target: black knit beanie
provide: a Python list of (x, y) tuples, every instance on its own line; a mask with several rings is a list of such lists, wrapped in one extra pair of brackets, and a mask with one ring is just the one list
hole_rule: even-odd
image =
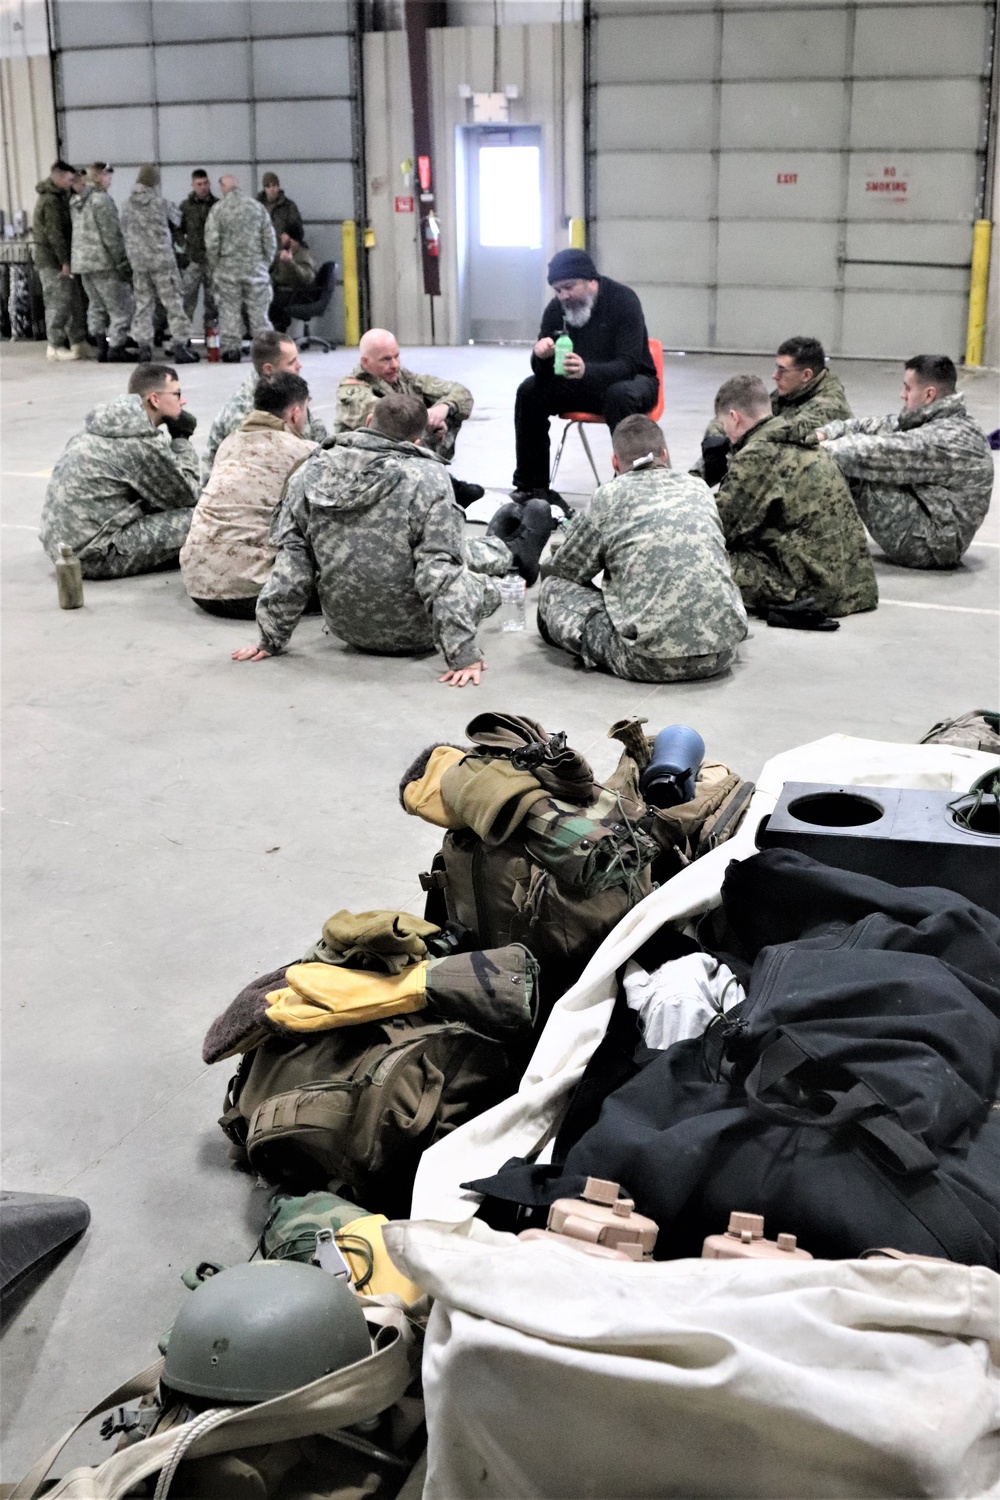
[(548, 264), (547, 281), (551, 285), (558, 281), (579, 279), (598, 280), (598, 271), (590, 255), (584, 250), (573, 248), (567, 248), (556, 253)]

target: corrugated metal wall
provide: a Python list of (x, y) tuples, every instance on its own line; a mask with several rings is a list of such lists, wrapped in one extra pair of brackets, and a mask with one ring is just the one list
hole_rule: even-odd
[(605, 271), (632, 284), (643, 298), (650, 329), (670, 346), (769, 351), (792, 332), (816, 335), (833, 351), (856, 356), (906, 356), (918, 349), (964, 352), (972, 221), (977, 216), (985, 147), (993, 5), (977, 1), (739, 6), (732, 3), (651, 7), (596, 0), (588, 35), (588, 168), (590, 232)]
[(121, 0), (53, 0), (57, 109), (62, 154), (77, 164), (101, 158), (115, 164), (114, 195), (121, 202), (131, 190), (137, 165), (147, 160), (161, 163), (164, 195), (178, 202), (190, 189), (190, 170), (203, 166), (212, 175), (214, 192), (221, 173), (234, 171), (245, 191), (258, 191), (261, 172), (272, 168), (303, 213), (308, 242), (318, 262), (341, 259), (341, 222), (363, 215), (362, 138), (360, 123), (355, 7), (346, 0)]

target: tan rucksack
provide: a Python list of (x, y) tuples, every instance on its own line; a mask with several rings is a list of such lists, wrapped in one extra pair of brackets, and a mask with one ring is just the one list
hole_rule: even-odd
[(923, 744), (941, 743), (993, 753), (1000, 753), (1000, 712), (987, 710), (978, 710), (968, 712), (954, 719), (937, 723), (919, 742)]
[(390, 1217), (406, 1215), (419, 1156), (434, 1141), (512, 1092), (520, 1073), (514, 1070), (517, 1047), (461, 1022), (431, 1019), (425, 1011), (301, 1037), (274, 1037), (246, 1053), (229, 1086), (220, 1125), (263, 1178), (301, 1191), (325, 1186)]
[[(660, 852), (653, 864), (653, 879), (660, 885), (693, 861), (730, 838), (739, 828), (756, 786), (720, 762), (703, 762), (695, 781), (695, 796), (687, 802), (664, 809), (647, 807), (641, 824), (657, 842)], [(610, 728), (608, 737), (619, 741), (624, 747), (620, 762), (608, 783), (609, 787), (637, 785), (641, 773), (650, 762), (654, 741), (642, 731), (645, 719), (629, 718), (618, 721)]]

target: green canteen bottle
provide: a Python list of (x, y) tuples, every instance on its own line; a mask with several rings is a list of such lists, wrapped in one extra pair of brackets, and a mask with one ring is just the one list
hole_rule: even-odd
[(60, 556), (55, 565), (58, 601), (60, 608), (71, 609), (82, 607), (84, 603), (83, 585), (81, 564), (67, 543), (63, 542), (59, 547)]
[(554, 363), (554, 374), (558, 376), (565, 376), (565, 359), (566, 355), (573, 352), (573, 341), (564, 329), (555, 342)]

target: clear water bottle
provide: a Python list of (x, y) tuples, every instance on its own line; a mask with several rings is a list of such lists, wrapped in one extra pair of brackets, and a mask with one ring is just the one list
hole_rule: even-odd
[(526, 588), (525, 581), (519, 574), (511, 573), (502, 578), (499, 585), (501, 597), (501, 632), (523, 632), (525, 628), (525, 600)]

